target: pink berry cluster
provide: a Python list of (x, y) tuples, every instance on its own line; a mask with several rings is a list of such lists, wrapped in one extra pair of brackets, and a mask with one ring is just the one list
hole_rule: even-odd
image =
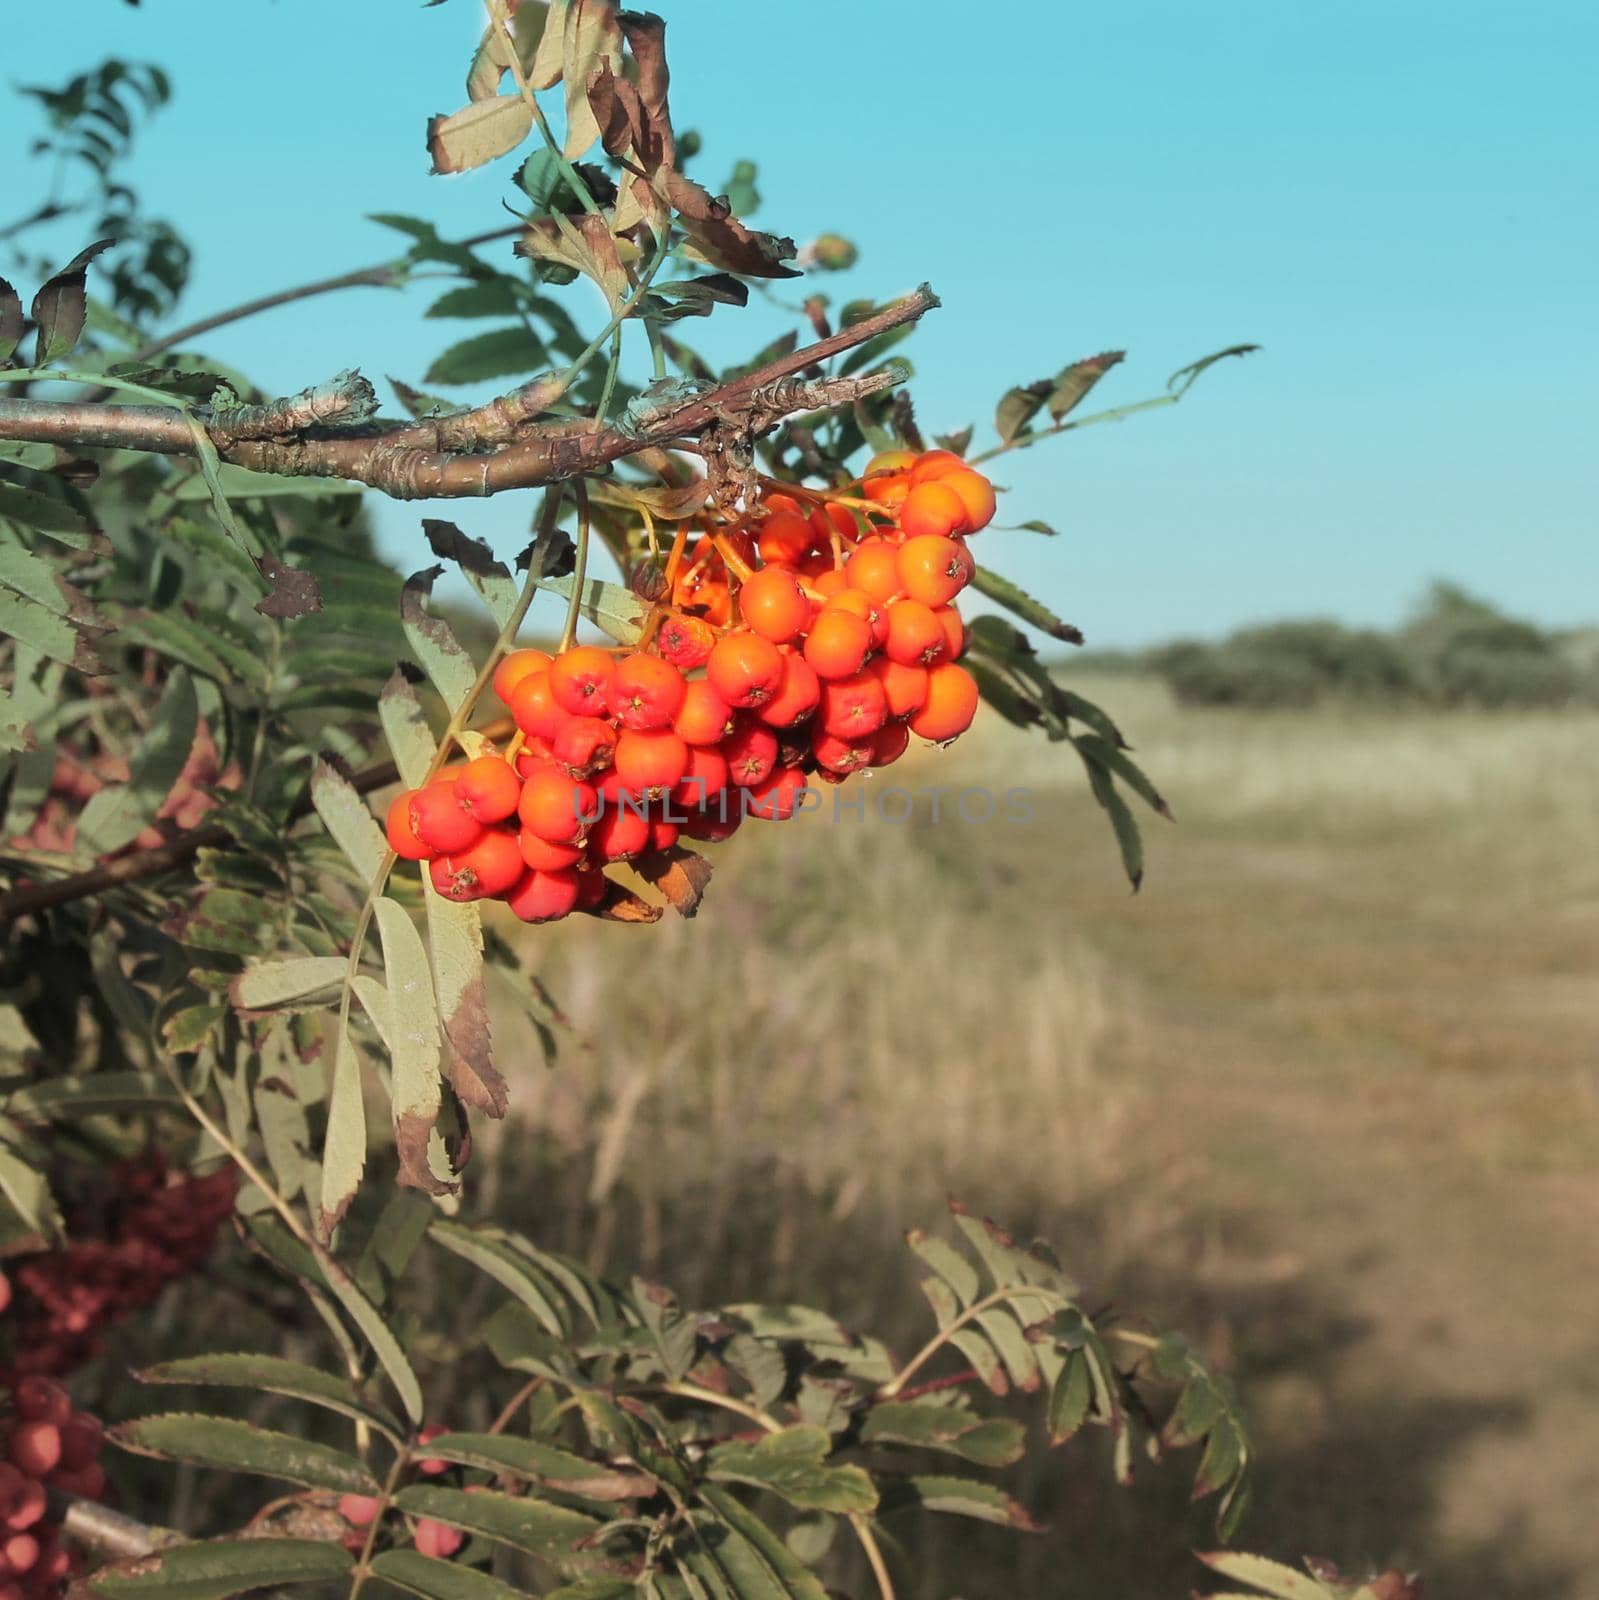
[(0, 1600), (56, 1600), (81, 1564), (81, 1557), (61, 1542), (59, 1525), (51, 1514), (49, 1490), (87, 1499), (100, 1499), (106, 1488), (105, 1474), (97, 1461), (104, 1441), (100, 1422), (93, 1416), (73, 1410), (67, 1391), (58, 1384), (38, 1376), (20, 1379), (13, 1391), (0, 1390)]
[[(352, 1530), (344, 1540), (347, 1547), (359, 1551), (373, 1535), (369, 1532), (385, 1511), (385, 1501), (380, 1497), (348, 1494), (340, 1497), (337, 1508)], [(465, 1536), (459, 1529), (431, 1518), (418, 1517), (410, 1529), (412, 1543), (421, 1554), (438, 1559), (448, 1559), (456, 1554), (465, 1542)], [(450, 1464), (441, 1458), (424, 1456), (415, 1463), (416, 1472), (434, 1478), (448, 1472)], [(439, 1425), (428, 1425), (420, 1431), (419, 1438), (424, 1444), (448, 1431)]]

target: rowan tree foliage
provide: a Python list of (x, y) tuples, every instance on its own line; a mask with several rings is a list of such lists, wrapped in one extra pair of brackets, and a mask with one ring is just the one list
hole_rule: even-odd
[[(973, 430), (923, 439), (902, 351), (934, 293), (835, 307), (814, 283), (855, 254), (841, 237), (796, 244), (752, 227), (753, 165), (716, 194), (690, 171), (699, 140), (673, 128), (662, 19), (595, 0), (491, 0), (461, 110), (426, 124), (436, 172), (505, 161), (515, 222), (454, 242), (419, 217), (380, 217), (403, 241), (394, 259), (163, 332), (188, 261), (176, 232), (141, 215), (123, 170), (130, 142), (169, 90), (157, 69), (114, 62), (37, 97), (61, 183), (1, 234), (31, 295), (0, 280), (0, 1195), (0, 1383), (10, 1390), (0, 1480), (0, 1594), (218, 1597), (267, 1587), (405, 1591), (436, 1600), (764, 1597), (907, 1592), (921, 1515), (1035, 1526), (1003, 1486), (1029, 1427), (995, 1397), (1027, 1395), (1051, 1445), (1100, 1429), (1123, 1481), (1141, 1456), (1193, 1448), (1196, 1497), (1214, 1496), (1224, 1538), (1243, 1511), (1250, 1452), (1233, 1393), (1179, 1337), (1091, 1307), (1054, 1255), (955, 1205), (946, 1228), (907, 1241), (931, 1317), (922, 1347), (900, 1353), (816, 1310), (784, 1305), (685, 1306), (663, 1285), (609, 1281), (476, 1208), (470, 1159), (475, 1122), (504, 1116), (515, 1090), (494, 1063), (485, 978), (537, 952), (508, 916), (603, 915), (636, 940), (666, 911), (691, 916), (734, 830), (778, 825), (818, 787), (964, 729), (977, 703), (1079, 758), (1136, 887), (1143, 868), (1134, 802), (1165, 809), (1108, 715), (1055, 682), (1022, 628), (1070, 643), (1077, 631), (988, 565), (989, 460), (1100, 421), (1176, 401), (1221, 352), (1180, 371), (1157, 399), (1087, 416), (1077, 409), (1121, 355), (1093, 355), (999, 397), (986, 449)], [(61, 1389), (171, 1282), (203, 1265), (219, 1232), (241, 1243), (234, 1288), (270, 1309), (283, 1343), (168, 1359), (137, 1375), (153, 1388), (147, 1412), (110, 1430), (115, 1450), (276, 1484), (220, 1497), (214, 1523), (170, 1531), (162, 1501), (107, 1509), (97, 1430)], [(297, 297), (447, 275), (429, 315), (469, 326), (422, 374), (387, 379), (404, 417), (380, 415), (375, 387), (353, 367), (276, 398), (203, 355), (208, 330)], [(513, 493), (527, 500), (527, 548), (495, 553), (437, 515), (422, 522), (439, 564), (402, 579), (375, 556), (362, 513), (366, 491), (430, 500)], [(791, 330), (741, 364), (717, 371), (687, 343), (684, 327), (802, 278)], [(447, 1282), (486, 1278), (499, 1304), (463, 1345), (407, 1287), (422, 1259)], [(1310, 1578), (1246, 1557), (1210, 1557), (1224, 1575), (1282, 1596), (1355, 1594), (1330, 1568)], [(485, 645), (470, 651), (429, 597), (448, 566), (481, 602)], [(28, 254), (30, 230), (66, 215), (96, 219), (86, 249), (54, 271)], [(428, 1403), (439, 1360), (471, 1373), (483, 1419), (453, 1425)], [(484, 380), (517, 380), (485, 404), (440, 395)], [(992, 607), (963, 621), (954, 602), (967, 586)], [(515, 986), (546, 1031), (542, 985)], [(560, 644), (538, 653), (518, 642), (531, 625)]]

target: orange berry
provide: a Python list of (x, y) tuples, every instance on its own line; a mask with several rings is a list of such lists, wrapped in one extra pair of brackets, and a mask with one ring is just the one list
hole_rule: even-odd
[(870, 739), (859, 741), (845, 740), (818, 728), (813, 737), (812, 748), (817, 764), (832, 773), (849, 774), (871, 764), (873, 744)]
[(716, 745), (733, 727), (733, 710), (707, 679), (696, 679), (686, 683), (684, 701), (672, 724), (674, 732), (690, 746)]
[(686, 686), (681, 673), (676, 666), (656, 656), (634, 652), (617, 664), (610, 692), (610, 709), (624, 729), (641, 730), (665, 728), (671, 723), (683, 703)]
[(462, 807), (456, 794), (454, 781), (441, 776), (411, 794), (409, 809), (410, 833), (433, 852), (453, 852), (468, 849), (483, 832), (482, 825)]
[(593, 776), (611, 765), (618, 737), (617, 730), (608, 722), (594, 716), (572, 716), (562, 727), (553, 742), (552, 752), (556, 765), (575, 778), (583, 779)]
[(887, 697), (882, 682), (870, 672), (861, 672), (852, 677), (823, 683), (819, 719), (826, 732), (847, 740), (858, 740), (868, 737), (884, 725), (888, 717)]
[(455, 784), (457, 799), (461, 806), (481, 824), (488, 825), (502, 821), (514, 813), (520, 797), (521, 783), (511, 765), (500, 756), (486, 755), (469, 762)]
[(872, 635), (872, 645), (874, 649), (880, 648), (886, 640), (888, 629), (887, 611), (885, 605), (859, 589), (847, 588), (825, 601), (824, 610), (844, 610), (862, 618), (867, 623)]
[(575, 716), (604, 716), (609, 708), (609, 697), (614, 677), (614, 665), (608, 652), (596, 646), (578, 646), (560, 653), (549, 667), (551, 692), (558, 706)]
[(436, 858), (430, 865), (430, 875), (435, 889), (446, 898), (461, 902), (505, 896), (518, 883), (527, 868), (515, 835), (506, 829), (494, 828), (485, 831), (480, 839), (467, 850)]
[(870, 477), (891, 473), (910, 473), (922, 458), (915, 452), (907, 449), (893, 449), (875, 454), (868, 462), (862, 476), (862, 481)]
[[(757, 544), (761, 561), (769, 566), (790, 566), (800, 561), (810, 549), (815, 535), (810, 522), (800, 514), (792, 501), (787, 501), (789, 509), (775, 509), (759, 526)], [(767, 503), (775, 507), (776, 500), (788, 498), (775, 496)]]
[(552, 843), (525, 827), (518, 832), (518, 844), (523, 860), (530, 869), (546, 872), (554, 872), (569, 869), (582, 859), (583, 851), (581, 844)]
[(874, 645), (872, 626), (863, 618), (846, 609), (829, 605), (819, 613), (813, 622), (804, 644), (804, 658), (820, 679), (831, 680), (848, 678), (859, 672)]
[(799, 805), (799, 797), (807, 787), (805, 775), (796, 767), (783, 767), (750, 792), (744, 806), (749, 815), (767, 820), (787, 820), (793, 816)]
[(833, 566), (831, 554), (819, 558), (825, 563), (822, 569), (810, 578), (810, 588), (823, 601), (834, 598), (845, 591), (849, 585), (844, 569)]
[(819, 543), (830, 548), (835, 536), (847, 547), (859, 539), (859, 529), (851, 512), (843, 506), (831, 501), (825, 501), (811, 511), (809, 520)]
[(772, 772), (778, 763), (778, 740), (772, 731), (758, 723), (746, 721), (719, 747), (728, 764), (730, 781), (742, 787), (752, 788), (764, 781)]
[(954, 491), (943, 483), (934, 481), (914, 486), (900, 508), (899, 521), (907, 540), (922, 536), (947, 536), (965, 531), (967, 524), (965, 504)]
[(770, 566), (754, 573), (740, 588), (738, 598), (741, 619), (753, 632), (777, 644), (789, 642), (803, 632), (810, 619), (811, 608), (794, 574), (782, 566)]
[(511, 691), (508, 703), (514, 720), (524, 735), (552, 740), (561, 725), (571, 714), (555, 701), (550, 670), (535, 668), (517, 682)]
[(784, 673), (779, 687), (769, 702), (757, 710), (761, 721), (774, 728), (791, 727), (810, 715), (818, 706), (820, 695), (820, 682), (816, 673), (802, 654), (791, 651), (783, 655)]
[(904, 503), (911, 489), (909, 473), (892, 472), (869, 476), (862, 482), (862, 496), (891, 512), (897, 511)]
[(848, 559), (844, 568), (847, 585), (852, 589), (863, 592), (876, 601), (886, 604), (899, 592), (900, 584), (897, 561), (898, 547), (886, 539), (872, 538), (862, 542)]
[(936, 612), (930, 607), (917, 600), (902, 598), (891, 603), (888, 609), (888, 632), (884, 647), (887, 658), (905, 665), (928, 666), (946, 654), (948, 648), (944, 629)]
[(890, 719), (898, 720), (911, 716), (925, 704), (928, 692), (928, 670), (922, 666), (902, 664), (886, 657), (880, 657), (873, 660), (866, 669), (882, 683)]
[(938, 480), (961, 500), (966, 512), (967, 533), (983, 529), (992, 519), (997, 505), (994, 489), (988, 479), (978, 472), (963, 467), (949, 473)]
[(958, 611), (952, 604), (935, 608), (934, 612), (945, 638), (947, 659), (954, 660), (960, 657), (965, 651), (967, 636), (966, 626)]
[(969, 551), (961, 541), (951, 538), (928, 534), (910, 538), (899, 548), (898, 563), (902, 587), (908, 596), (933, 608), (946, 604), (971, 580), (975, 567)]
[(524, 785), (518, 809), (519, 818), (524, 828), (551, 843), (565, 845), (581, 843), (588, 820), (594, 817), (598, 808), (598, 795), (593, 785), (575, 780), (552, 767), (532, 775)]
[(908, 720), (909, 730), (921, 737), (937, 743), (953, 739), (969, 727), (975, 715), (979, 699), (978, 685), (970, 673), (954, 663), (940, 663), (929, 670), (927, 698), (922, 708)]
[(948, 450), (936, 449), (923, 452), (916, 457), (908, 469), (912, 485), (918, 486), (925, 482), (938, 481), (955, 471), (967, 470), (961, 457)]
[(705, 620), (693, 617), (669, 617), (661, 625), (655, 637), (654, 647), (661, 656), (680, 670), (686, 672), (704, 664), (716, 640), (716, 633)]
[(718, 641), (707, 662), (707, 676), (713, 687), (731, 707), (750, 708), (768, 702), (780, 686), (783, 674), (783, 659), (775, 644), (757, 634), (743, 632), (726, 635)]
[(617, 740), (614, 762), (617, 779), (625, 790), (635, 794), (657, 794), (668, 790), (680, 780), (686, 768), (688, 757), (688, 745), (668, 727), (648, 730), (625, 729)]
[(390, 848), (403, 860), (416, 861), (427, 859), (435, 852), (414, 833), (411, 818), (411, 807), (416, 791), (406, 790), (397, 795), (391, 803), (386, 814), (386, 834)]
[(552, 658), (544, 651), (529, 648), (511, 652), (504, 657), (496, 668), (492, 680), (492, 687), (497, 696), (508, 706), (515, 687), (531, 672), (548, 668)]

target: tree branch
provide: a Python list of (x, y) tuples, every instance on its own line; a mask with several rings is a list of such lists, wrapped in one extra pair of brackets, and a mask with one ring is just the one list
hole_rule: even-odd
[[(755, 371), (649, 415), (637, 426), (604, 427), (590, 419), (535, 420), (558, 378), (541, 378), (483, 406), (453, 416), (406, 424), (375, 422), (361, 429), (308, 428), (283, 439), (239, 439), (230, 435), (224, 417), (208, 428), (221, 460), (279, 475), (328, 477), (362, 483), (401, 499), (478, 497), (580, 477), (643, 449), (695, 436), (714, 424), (747, 421), (751, 433), (765, 431), (789, 412), (847, 403), (894, 383), (891, 372), (794, 384), (783, 381), (888, 330), (916, 320), (939, 301), (925, 284), (913, 294), (810, 346), (778, 358)], [(155, 407), (0, 399), (0, 439), (128, 449), (175, 456), (195, 454), (197, 442), (181, 415)]]

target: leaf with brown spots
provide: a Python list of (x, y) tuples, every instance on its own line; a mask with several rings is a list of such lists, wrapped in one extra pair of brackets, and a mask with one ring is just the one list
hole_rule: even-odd
[(324, 605), (317, 581), (312, 573), (303, 569), (287, 566), (268, 552), (256, 561), (258, 570), (271, 586), (269, 593), (253, 607), (260, 614), (284, 620), (290, 620), (321, 611)]
[(674, 844), (667, 849), (640, 857), (633, 864), (636, 872), (666, 897), (668, 903), (683, 917), (690, 918), (695, 915), (713, 871), (712, 864), (705, 858), (687, 847)]
[(86, 287), (87, 267), (95, 257), (115, 244), (116, 240), (102, 239), (83, 250), (39, 289), (32, 304), (31, 315), (37, 326), (36, 366), (43, 366), (71, 352), (82, 333), (86, 319)]
[(580, 908), (586, 913), (603, 919), (627, 923), (648, 924), (658, 922), (664, 914), (664, 907), (652, 905), (613, 880), (607, 879), (606, 895), (596, 906)]
[(701, 258), (738, 275), (774, 278), (800, 276), (799, 270), (785, 264), (798, 254), (793, 240), (752, 230), (734, 215), (726, 200), (713, 197), (705, 188), (673, 168), (663, 168), (659, 180), (665, 197), (677, 212), (684, 230)]

